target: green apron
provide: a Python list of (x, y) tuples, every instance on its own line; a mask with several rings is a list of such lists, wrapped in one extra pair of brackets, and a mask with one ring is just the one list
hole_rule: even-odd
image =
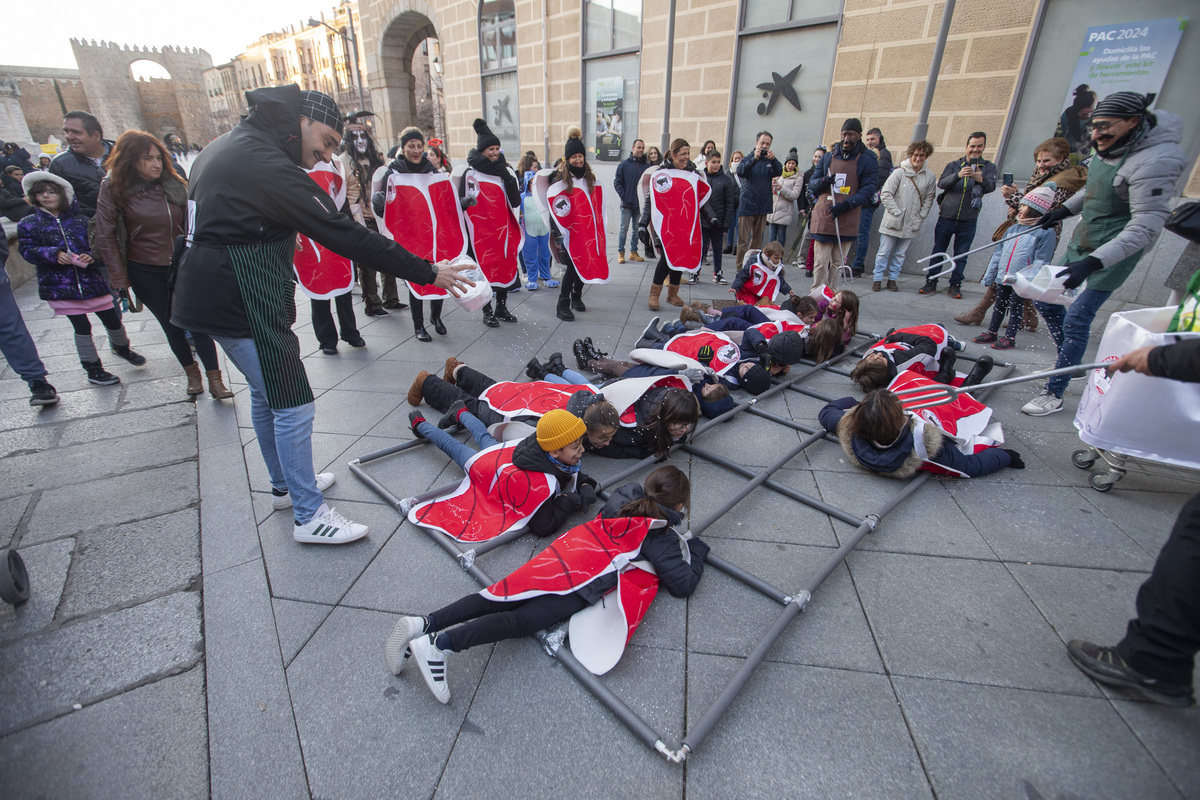
[[(1132, 218), (1129, 202), (1118, 195), (1113, 184), (1119, 170), (1125, 160), (1125, 156), (1115, 165), (1110, 165), (1097, 155), (1089, 165), (1081, 218), (1074, 232), (1066, 254), (1067, 262), (1081, 260), (1118, 236)], [(1087, 288), (1097, 291), (1113, 291), (1120, 287), (1134, 269), (1143, 254), (1144, 249), (1093, 274), (1087, 279)]]
[(291, 327), (296, 317), (293, 271), (294, 237), (282, 241), (252, 245), (233, 245), (226, 248), (239, 288), (264, 379), (269, 407), (279, 410), (315, 402), (301, 359), (299, 342)]

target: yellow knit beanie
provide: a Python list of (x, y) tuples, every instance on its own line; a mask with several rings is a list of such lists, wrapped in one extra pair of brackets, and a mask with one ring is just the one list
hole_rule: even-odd
[(550, 452), (561, 449), (579, 439), (586, 434), (586, 426), (582, 420), (565, 409), (552, 409), (540, 418), (536, 428), (537, 442), (543, 451)]

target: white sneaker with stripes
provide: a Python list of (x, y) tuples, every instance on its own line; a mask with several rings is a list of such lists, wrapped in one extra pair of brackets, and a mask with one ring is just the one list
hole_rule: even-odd
[(414, 616), (401, 616), (397, 622), (386, 643), (385, 654), (387, 665), (390, 672), (395, 675), (400, 675), (412, 655), (411, 651), (410, 642), (423, 635), (426, 623), (424, 617)]
[[(285, 490), (282, 495), (275, 494), (273, 489), (272, 496), (272, 507), (277, 510), (281, 510), (289, 508), (293, 505), (291, 495)], [(315, 477), (318, 491), (323, 492), (335, 483), (336, 477), (334, 473), (330, 472), (324, 473), (317, 473)]]
[(305, 525), (295, 524), (293, 537), (297, 542), (321, 544), (339, 544), (351, 542), (363, 538), (369, 531), (368, 526), (352, 522), (322, 503), (314, 517)]
[(412, 654), (428, 687), (441, 704), (448, 704), (450, 699), (450, 691), (446, 680), (445, 653), (437, 648), (434, 642), (437, 634), (429, 634), (413, 640), (410, 644)]

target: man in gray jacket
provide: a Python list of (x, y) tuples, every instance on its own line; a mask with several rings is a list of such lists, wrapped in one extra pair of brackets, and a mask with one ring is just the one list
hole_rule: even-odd
[[(984, 195), (995, 191), (997, 182), (997, 166), (982, 157), (986, 142), (986, 132), (976, 131), (968, 137), (965, 156), (947, 164), (938, 182), (938, 187), (941, 191), (939, 218), (935, 228), (934, 254), (948, 252), (952, 237), (954, 241), (955, 265), (949, 279), (948, 296), (961, 300), (961, 287), (967, 259), (959, 257), (971, 248)], [(919, 293), (932, 294), (937, 292), (937, 278), (926, 281)]]

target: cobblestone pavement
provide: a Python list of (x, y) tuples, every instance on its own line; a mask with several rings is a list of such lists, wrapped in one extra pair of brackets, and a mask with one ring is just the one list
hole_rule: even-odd
[[(183, 380), (152, 321), (130, 335), (152, 360), (144, 369), (115, 365), (126, 383), (109, 390), (87, 387), (71, 351), (69, 330), (25, 286), (17, 292), (64, 398), (56, 410), (29, 412), (24, 385), (8, 372), (0, 374), (1, 542), (11, 538), (31, 567), (35, 595), (24, 608), (0, 608), (0, 777), (12, 797), (614, 797), (843, 796), (905, 798), (1200, 797), (1200, 713), (1167, 710), (1097, 686), (1070, 665), (1063, 642), (1077, 636), (1110, 643), (1120, 637), (1137, 591), (1192, 484), (1131, 475), (1107, 495), (1091, 491), (1068, 457), (1079, 445), (1070, 421), (1079, 390), (1067, 395), (1067, 413), (1028, 419), (1016, 411), (1034, 390), (1029, 383), (1001, 390), (989, 401), (1029, 468), (971, 481), (933, 478), (880, 524), (820, 589), (707, 740), (680, 768), (644, 747), (532, 640), (510, 641), (450, 657), (451, 704), (435, 702), (414, 670), (394, 678), (383, 664), (383, 642), (398, 612), (426, 612), (477, 588), (467, 574), (345, 467), (352, 458), (408, 440), (406, 392), (415, 374), (455, 356), (499, 379), (518, 379), (528, 358), (562, 350), (589, 334), (603, 351), (625, 355), (650, 317), (644, 301), (652, 265), (614, 265), (614, 281), (584, 294), (589, 308), (573, 325), (553, 318), (553, 292), (517, 293), (509, 303), (521, 322), (495, 330), (448, 304), (449, 336), (418, 344), (407, 312), (358, 320), (369, 347), (325, 357), (317, 348), (303, 300), (298, 331), (317, 405), (314, 461), (339, 476), (326, 496), (342, 513), (372, 526), (369, 538), (338, 548), (303, 547), (290, 540), (291, 513), (273, 511), (239, 375), (234, 403), (183, 399)], [(692, 599), (659, 598), (606, 682), (675, 747), (778, 615), (777, 606), (712, 569)], [(704, 534), (716, 553), (789, 591), (803, 586), (852, 528), (760, 488)], [(836, 445), (820, 441), (777, 473), (776, 480), (861, 516), (881, 506), (900, 487), (850, 467)], [(761, 419), (742, 418), (704, 434), (697, 444), (759, 469), (796, 445), (801, 435)], [(917, 278), (904, 275), (901, 294), (864, 292), (862, 330), (949, 319), (974, 300), (916, 296)], [(462, 473), (428, 447), (368, 464), (369, 472), (401, 497), (453, 481)], [(694, 482), (692, 521), (704, 519), (746, 481), (697, 458), (676, 456)], [(525, 537), (479, 559), (487, 574), (500, 577), (545, 544)], [(1048, 365), (1054, 351), (1044, 334), (1024, 334), (1008, 357), (1024, 372)], [(791, 392), (764, 402), (764, 409), (812, 424), (821, 401)], [(847, 379), (826, 373), (805, 384), (820, 393), (850, 394)], [(583, 469), (603, 479), (628, 465), (590, 457)], [(686, 300), (725, 298), (710, 282), (682, 290)], [(950, 326), (968, 339), (979, 329)]]

